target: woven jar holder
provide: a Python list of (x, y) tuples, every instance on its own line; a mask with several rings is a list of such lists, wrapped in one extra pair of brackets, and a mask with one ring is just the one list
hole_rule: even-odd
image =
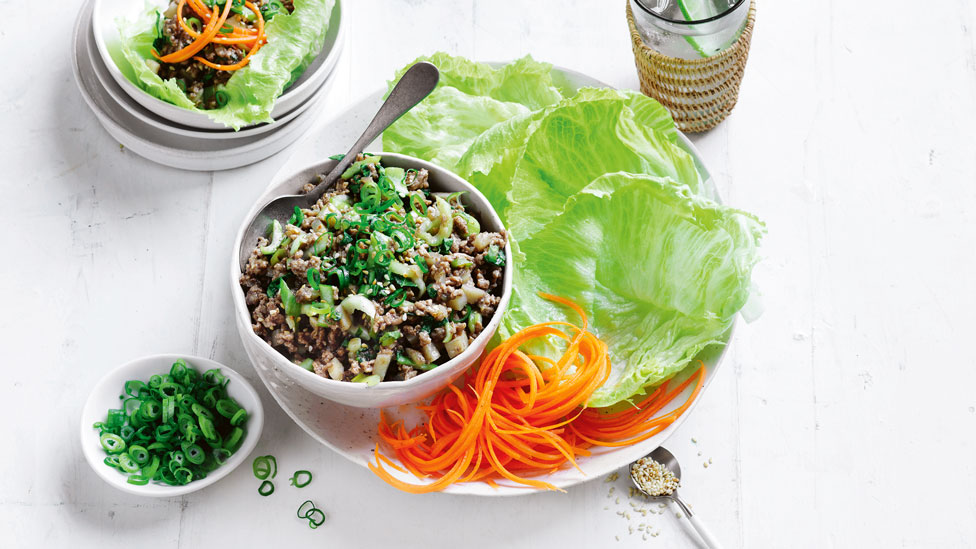
[(641, 90), (645, 94), (657, 100), (670, 111), (678, 128), (683, 131), (698, 132), (709, 130), (724, 120), (736, 104), (739, 88), (747, 61), (755, 19), (755, 0), (751, 0), (745, 28), (735, 43), (716, 55), (701, 59), (682, 59), (663, 55), (645, 44), (641, 38), (636, 26), (631, 5), (627, 1), (627, 15)]

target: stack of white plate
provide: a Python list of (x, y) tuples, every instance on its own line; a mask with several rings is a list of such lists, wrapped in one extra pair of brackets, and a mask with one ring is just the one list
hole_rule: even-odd
[(126, 148), (152, 161), (177, 168), (206, 171), (236, 168), (264, 159), (280, 151), (300, 137), (314, 121), (328, 89), (342, 48), (344, 33), (340, 0), (336, 0), (323, 48), (299, 79), (283, 92), (272, 111), (273, 123), (247, 126), (235, 131), (213, 121), (204, 114), (181, 108), (161, 100), (142, 90), (126, 78), (110, 55), (108, 44), (119, 41), (115, 18), (129, 14), (133, 5), (143, 6), (142, 2), (119, 0), (88, 0), (81, 9), (75, 25), (72, 43), (72, 65), (77, 84), (85, 100), (106, 130)]

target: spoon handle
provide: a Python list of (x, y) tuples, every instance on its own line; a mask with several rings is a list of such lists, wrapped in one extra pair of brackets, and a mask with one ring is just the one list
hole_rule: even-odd
[(704, 542), (706, 547), (710, 549), (721, 549), (722, 545), (711, 533), (702, 521), (695, 515), (688, 515), (687, 518)]
[(685, 516), (702, 539), (706, 547), (710, 549), (722, 549), (722, 544), (711, 533), (705, 525), (691, 510), (684, 501), (680, 499), (676, 493), (671, 496), (672, 501), (682, 510)]
[(363, 133), (344, 157), (310, 194), (317, 196), (329, 188), (354, 161), (357, 154), (361, 152), (388, 127), (404, 114), (421, 101), (434, 90), (439, 80), (439, 71), (433, 64), (426, 62), (419, 62), (410, 67), (398, 82)]

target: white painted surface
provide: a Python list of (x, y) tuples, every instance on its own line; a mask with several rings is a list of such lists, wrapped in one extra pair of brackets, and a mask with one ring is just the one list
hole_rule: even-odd
[[(971, 204), (976, 203), (976, 6), (965, 1), (945, 2), (920, 14), (915, 3), (870, 1), (837, 3), (762, 2), (740, 103), (726, 124), (696, 139), (727, 202), (759, 214), (769, 225), (764, 262), (755, 272), (767, 307), (763, 318), (738, 330), (728, 363), (696, 411), (668, 445), (687, 469), (684, 495), (727, 547), (961, 547), (976, 544), (976, 369), (966, 346), (976, 323), (976, 224)], [(625, 497), (617, 504), (602, 479), (564, 493), (496, 500), (402, 494), (310, 440), (266, 397), (267, 424), (257, 452), (277, 454), (281, 470), (275, 495), (263, 499), (245, 467), (209, 489), (177, 500), (146, 500), (118, 492), (97, 478), (85, 464), (74, 432), (88, 390), (110, 368), (146, 353), (175, 352), (204, 355), (237, 367), (255, 383), (229, 315), (231, 304), (225, 266), (238, 220), (286, 159), (288, 151), (249, 168), (213, 174), (166, 170), (118, 148), (83, 104), (71, 80), (67, 51), (72, 14), (79, 1), (22, 5), (4, 1), (0, 93), (0, 216), (7, 228), (7, 266), (0, 270), (0, 287), (6, 292), (0, 324), (5, 380), (1, 386), (0, 547), (218, 547), (231, 546), (416, 547), (694, 547), (688, 527), (669, 514), (632, 520), (652, 524), (661, 534), (643, 541), (615, 511), (629, 509)], [(374, 88), (416, 55), (439, 49), (490, 61), (526, 54), (582, 71), (622, 88), (636, 85), (621, 1), (360, 0), (348, 6), (352, 30), (327, 111), (335, 111)], [(330, 514), (327, 525), (312, 532), (293, 513), (309, 497)], [(301, 491), (287, 485), (291, 470), (312, 468), (316, 481)], [(390, 43), (390, 29), (405, 24), (409, 38)]]

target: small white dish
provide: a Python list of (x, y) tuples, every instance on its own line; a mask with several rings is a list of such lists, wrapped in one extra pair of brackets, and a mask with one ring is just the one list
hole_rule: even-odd
[[(274, 196), (297, 193), (304, 182), (312, 181), (317, 174), (328, 173), (335, 164), (335, 160), (326, 160), (312, 165), (293, 175), (281, 179), (264, 194), (245, 217), (234, 244), (230, 271), (236, 323), (247, 353), (255, 368), (298, 384), (314, 394), (337, 403), (360, 408), (378, 408), (418, 402), (450, 384), (460, 376), (478, 359), (497, 329), (510, 301), (513, 275), (511, 249), (506, 245), (506, 260), (500, 301), (492, 318), (464, 352), (434, 369), (404, 381), (387, 381), (371, 386), (361, 383), (338, 381), (317, 375), (293, 363), (253, 332), (250, 313), (246, 305), (239, 281), (242, 274), (237, 251), (240, 247), (244, 231), (259, 208)], [(448, 192), (465, 191), (466, 207), (471, 214), (480, 221), (483, 230), (496, 232), (504, 229), (502, 222), (484, 195), (472, 185), (449, 170), (407, 155), (377, 152), (385, 167), (424, 168), (428, 170), (431, 190)]]
[[(206, 114), (182, 108), (164, 101), (144, 91), (126, 77), (117, 64), (123, 62), (118, 45), (121, 41), (116, 21), (119, 17), (129, 20), (135, 19), (146, 10), (146, 3), (126, 0), (93, 0), (91, 29), (98, 52), (110, 74), (123, 91), (144, 108), (166, 120), (188, 127), (209, 130), (229, 130), (226, 126), (210, 119)], [(341, 0), (336, 0), (322, 50), (298, 79), (279, 96), (270, 115), (276, 120), (312, 97), (321, 87), (336, 65), (341, 49), (337, 44), (341, 44), (344, 37), (344, 27), (341, 15)], [(169, 5), (169, 0), (152, 0), (163, 9)], [(113, 50), (119, 59), (112, 57)]]
[[(205, 358), (173, 354), (162, 354), (138, 358), (115, 369), (102, 378), (92, 391), (83, 409), (80, 424), (80, 440), (85, 458), (96, 474), (113, 487), (132, 494), (153, 497), (168, 497), (179, 496), (199, 490), (213, 484), (227, 475), (247, 459), (260, 438), (264, 422), (264, 412), (259, 395), (246, 379), (229, 367)], [(153, 375), (168, 373), (173, 363), (181, 357), (201, 373), (212, 368), (219, 368), (230, 381), (227, 386), (228, 395), (237, 401), (248, 413), (245, 436), (240, 446), (225, 463), (207, 475), (204, 479), (194, 480), (184, 486), (169, 486), (152, 482), (141, 486), (127, 483), (128, 476), (106, 465), (104, 461), (106, 454), (100, 443), (98, 431), (92, 427), (94, 423), (105, 420), (107, 411), (121, 407), (119, 396), (123, 392), (125, 382), (132, 379), (146, 381)]]

